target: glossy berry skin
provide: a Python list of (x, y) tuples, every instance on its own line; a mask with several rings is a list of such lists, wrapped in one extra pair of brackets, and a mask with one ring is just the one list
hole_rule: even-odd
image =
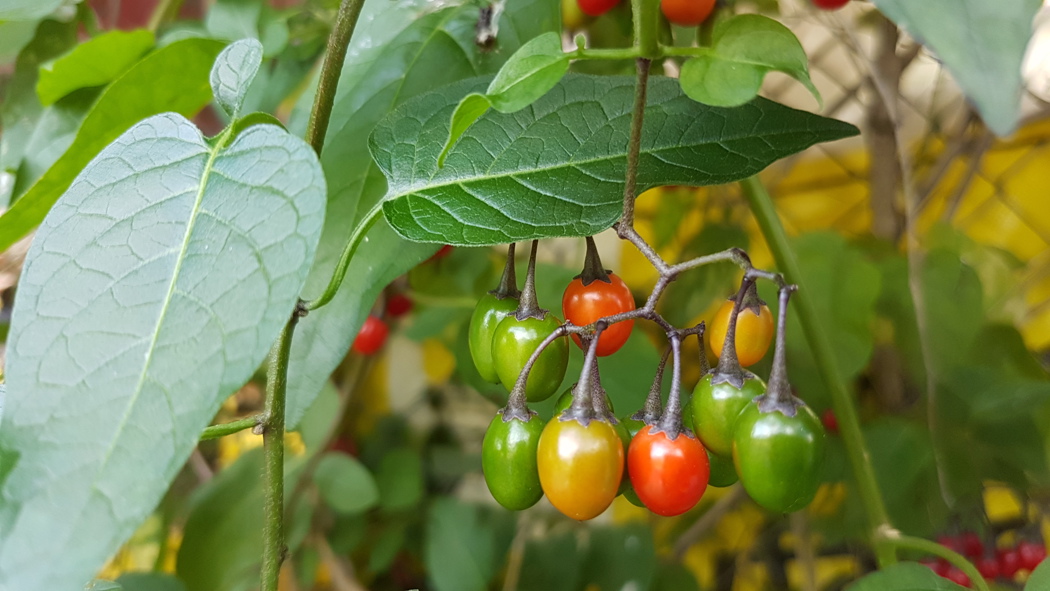
[(586, 14), (593, 17), (599, 16), (609, 11), (619, 3), (619, 0), (578, 0), (579, 8)]
[(1017, 549), (1021, 569), (1034, 570), (1047, 557), (1047, 552), (1044, 545), (1034, 542), (1025, 540), (1019, 543)]
[(485, 434), (482, 451), (482, 464), (485, 481), (494, 499), (509, 510), (522, 510), (532, 506), (543, 496), (537, 465), (537, 446), (545, 424), (538, 416), (532, 416), (528, 422), (515, 418), (505, 422), (502, 414), (498, 414), (491, 422)]
[(412, 300), (405, 295), (399, 293), (391, 296), (386, 303), (386, 314), (394, 318), (400, 317), (410, 312), (413, 306)]
[(709, 464), (706, 450), (697, 438), (684, 431), (671, 440), (664, 431), (653, 433), (654, 426), (646, 426), (632, 439), (628, 453), (628, 467), (632, 486), (640, 500), (654, 513), (664, 516), (679, 515), (694, 507), (706, 489), (709, 477)]
[(814, 498), (820, 483), (825, 451), (825, 432), (818, 417), (807, 405), (799, 406), (793, 418), (775, 410), (767, 413), (761, 412), (757, 404), (750, 404), (740, 415), (736, 425), (733, 443), (733, 459), (740, 480), (751, 498), (769, 511), (784, 513), (794, 512), (807, 506)]
[(993, 580), (999, 576), (1000, 570), (998, 560), (994, 557), (981, 557), (976, 560), (975, 565), (982, 577), (988, 580)]
[(713, 10), (717, 0), (661, 0), (661, 8), (664, 15), (670, 22), (680, 26), (694, 26), (698, 25), (707, 19)]
[(717, 487), (721, 488), (730, 486), (739, 480), (731, 457), (725, 457), (712, 454), (708, 449), (708, 458), (710, 467), (709, 486)]
[(373, 315), (369, 315), (366, 319), (357, 336), (356, 336), (352, 347), (355, 352), (365, 355), (372, 355), (381, 349), (384, 344), (389, 332), (389, 327), (384, 321)]
[(476, 368), (483, 379), (492, 383), (500, 383), (492, 353), (493, 347), (493, 338), (496, 328), (502, 320), (515, 311), (519, 303), (517, 299), (509, 297), (500, 299), (491, 293), (487, 293), (481, 297), (476, 305), (470, 321), (468, 335), (468, 347)]
[(541, 435), (537, 451), (537, 463), (541, 486), (549, 501), (562, 513), (576, 520), (589, 520), (603, 513), (616, 497), (622, 479), (624, 467), (624, 449), (619, 435), (614, 427), (606, 421), (592, 420), (585, 426), (576, 420), (560, 420), (556, 418), (548, 422)]
[[(636, 309), (634, 298), (623, 279), (611, 272), (608, 276), (610, 282), (595, 280), (585, 286), (580, 278), (574, 279), (567, 287), (563, 295), (562, 308), (566, 319), (578, 326), (585, 326), (602, 318)], [(629, 338), (634, 324), (633, 319), (609, 325), (600, 335), (596, 351), (597, 356), (608, 356), (619, 350)], [(582, 343), (577, 334), (571, 337), (582, 349)]]
[(848, 4), (849, 0), (811, 0), (814, 6), (822, 10), (829, 11), (838, 10)]
[(713, 453), (728, 458), (732, 453), (734, 427), (741, 412), (756, 397), (765, 393), (766, 384), (756, 376), (752, 376), (744, 381), (743, 387), (739, 389), (727, 382), (712, 385), (712, 374), (708, 373), (696, 384), (689, 407), (694, 431), (706, 448)]
[[(735, 343), (736, 352), (741, 366), (748, 367), (760, 361), (768, 351), (774, 335), (774, 319), (767, 305), (760, 305), (760, 314), (755, 314), (751, 308), (743, 308), (737, 316)], [(719, 309), (712, 320), (709, 330), (710, 338), (710, 348), (716, 356), (721, 357), (730, 318), (734, 305), (733, 300), (726, 300)]]
[[(512, 313), (499, 322), (493, 334), (492, 354), (497, 374), (501, 382), (508, 391), (512, 389), (529, 358), (536, 349), (562, 323), (553, 314), (545, 313), (543, 319), (528, 318), (520, 322)], [(526, 396), (529, 402), (543, 401), (553, 395), (561, 384), (566, 372), (568, 360), (568, 347), (565, 338), (558, 338), (543, 350), (528, 377), (526, 384)]]
[(969, 587), (971, 582), (969, 577), (961, 570), (957, 567), (951, 566), (943, 577), (963, 587)]
[(1002, 548), (997, 551), (997, 558), (1000, 575), (1006, 578), (1013, 578), (1021, 568), (1021, 559), (1017, 548)]

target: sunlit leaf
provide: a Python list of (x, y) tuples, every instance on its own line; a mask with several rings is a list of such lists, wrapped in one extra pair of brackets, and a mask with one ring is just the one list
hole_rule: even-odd
[(109, 31), (80, 44), (69, 53), (41, 67), (36, 89), (42, 105), (48, 106), (76, 89), (105, 85), (121, 75), (148, 50), (153, 46), (154, 38), (151, 32), (145, 30), (127, 31)]

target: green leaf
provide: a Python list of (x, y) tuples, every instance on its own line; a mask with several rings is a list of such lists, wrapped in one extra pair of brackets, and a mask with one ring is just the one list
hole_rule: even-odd
[(536, 540), (530, 540), (526, 543), (518, 587), (519, 591), (573, 591), (580, 588), (579, 581), (582, 563), (584, 556), (580, 550), (575, 532), (565, 532), (559, 534), (549, 533), (546, 537)]
[(5, 0), (0, 5), (0, 21), (17, 21), (34, 20), (48, 15), (57, 9), (63, 2), (63, 0)]
[(116, 582), (104, 580), (94, 580), (84, 586), (84, 591), (123, 591), (123, 587)]
[(14, 206), (0, 217), (0, 251), (5, 250), (37, 226), (80, 171), (106, 146), (138, 121), (161, 112), (172, 111), (187, 116), (193, 115), (212, 99), (208, 76), (212, 63), (222, 47), (220, 43), (204, 39), (188, 39), (176, 42), (152, 53), (135, 65), (106, 89), (86, 117), (72, 145)]
[(253, 38), (239, 40), (226, 47), (217, 57), (210, 74), (210, 82), (215, 100), (231, 119), (235, 119), (238, 115), (248, 89), (256, 75), (262, 62), (262, 44)]
[(0, 383), (0, 421), (2, 421), (4, 408), (4, 403), (6, 395), (6, 383)]
[(1040, 564), (1035, 570), (1033, 570), (1026, 583), (1024, 589), (1026, 591), (1037, 591), (1050, 589), (1050, 561), (1044, 560)]
[(647, 525), (634, 524), (613, 528), (605, 527), (592, 529), (589, 547), (583, 570), (584, 581), (601, 589), (649, 589), (654, 577), (657, 564), (651, 529)]
[(695, 576), (687, 567), (680, 563), (667, 563), (660, 566), (657, 572), (656, 579), (653, 587), (653, 591), (701, 591)]
[(379, 501), (379, 492), (372, 474), (357, 459), (340, 452), (333, 452), (324, 454), (313, 475), (314, 481), (322, 497), (329, 506), (339, 513), (351, 515), (361, 513), (376, 506)]
[[(371, 138), (373, 155), (391, 184), (383, 208), (387, 219), (400, 234), (411, 240), (462, 245), (488, 245), (548, 237), (592, 235), (611, 226), (621, 215), (624, 171), (635, 82), (633, 77), (570, 74), (530, 109), (513, 114), (489, 112), (469, 129), (449, 154), (443, 169), (436, 162), (448, 133), (449, 115), (461, 97), (483, 85), (485, 80), (470, 80), (453, 84), (410, 101), (379, 124)], [(639, 191), (665, 184), (696, 185), (727, 183), (754, 174), (772, 162), (817, 143), (857, 134), (856, 127), (760, 99), (733, 110), (700, 105), (682, 94), (676, 80), (655, 77), (650, 82), (646, 126), (642, 139), (638, 184)]]
[[(378, 121), (409, 98), (446, 83), (497, 69), (519, 44), (549, 30), (560, 30), (560, 3), (556, 0), (516, 0), (507, 5), (499, 20), (499, 51), (485, 53), (476, 47), (473, 38), (478, 15), (477, 5), (448, 7), (419, 16), (421, 5), (409, 1), (392, 4), (386, 0), (367, 0), (354, 35), (341, 78), (322, 160), (330, 192), (324, 233), (304, 295), (311, 296), (322, 293), (353, 229), (387, 192), (386, 180), (370, 158), (367, 138)], [(302, 319), (293, 342), (289, 381), (287, 420), (294, 427), (333, 370), (346, 355), (361, 324), (383, 287), (435, 252), (435, 246), (408, 242), (396, 235), (383, 218), (367, 233), (349, 266), (347, 276), (333, 302)], [(448, 123), (451, 110), (443, 116)]]
[(394, 512), (407, 510), (416, 506), (422, 498), (424, 493), (422, 458), (417, 452), (409, 448), (401, 448), (390, 451), (383, 455), (377, 475), (377, 481), (380, 507), (386, 512)]
[[(218, 472), (215, 477), (196, 490), (190, 499), (189, 513), (178, 553), (176, 566), (177, 576), (191, 591), (248, 591), (258, 588), (263, 541), (261, 525), (265, 517), (263, 486), (264, 457), (262, 448), (254, 448), (244, 453), (230, 466)], [(311, 512), (307, 503), (300, 503), (295, 515), (286, 523), (287, 541), (290, 550), (294, 552), (302, 543), (302, 535), (292, 535), (310, 522)], [(294, 459), (285, 464), (285, 501), (289, 498), (303, 463)]]
[(248, 38), (259, 38), (258, 27), (262, 12), (262, 3), (257, 0), (217, 0), (210, 8), (205, 18), (205, 27), (212, 38), (230, 41)]
[(186, 591), (186, 587), (183, 582), (173, 576), (160, 573), (125, 573), (118, 578), (117, 582), (123, 587), (123, 591)]
[(374, 573), (380, 573), (386, 571), (393, 562), (400, 550), (405, 546), (407, 529), (406, 525), (401, 522), (388, 525), (383, 529), (375, 543), (371, 545), (371, 551), (369, 557), (368, 569)]
[(1025, 52), (1033, 31), (1033, 19), (1042, 4), (1041, 0), (1002, 0), (994, 3), (983, 0), (873, 0), (881, 12), (934, 52), (952, 74), (964, 92), (972, 101), (989, 127), (1001, 137), (1013, 132), (1019, 118), (1023, 86), (1022, 65)]
[(498, 560), (503, 556), (502, 548), (497, 548), (495, 532), (490, 521), (480, 519), (478, 507), (466, 504), (451, 498), (438, 498), (429, 508), (425, 533), (423, 557), (429, 579), (435, 591), (482, 591), (487, 589), (489, 580), (495, 575)]
[(707, 105), (730, 107), (742, 105), (757, 96), (765, 75), (772, 70), (788, 74), (803, 84), (822, 106), (821, 96), (809, 77), (807, 56), (799, 41), (792, 31), (777, 21), (759, 14), (742, 14), (718, 22), (715, 27), (711, 47), (699, 55), (688, 60), (683, 64), (680, 75), (680, 85), (687, 96)]
[(38, 23), (34, 21), (8, 21), (4, 22), (0, 22), (0, 64), (6, 64), (12, 61), (27, 43), (31, 41), (37, 28)]
[(901, 562), (865, 576), (845, 589), (849, 591), (964, 591), (964, 588), (935, 574), (932, 569), (921, 564), (910, 562)]
[(154, 45), (154, 35), (148, 30), (106, 32), (79, 45), (67, 54), (41, 67), (36, 89), (41, 102), (46, 107), (76, 89), (106, 85), (122, 74)]
[[(321, 230), (325, 189), (321, 169), (310, 146), (274, 126), (253, 126), (226, 147), (210, 145), (186, 118), (166, 113), (138, 123), (100, 153), (80, 175), (44, 221), (27, 256), (14, 307), (7, 357), (7, 380), (12, 392), (0, 430), (0, 448), (13, 463), (0, 469), (7, 477), (0, 487), (0, 521), (8, 525), (0, 535), (0, 578), (18, 589), (61, 589), (87, 579), (156, 505), (224, 399), (244, 383), (259, 366), (296, 303)], [(40, 556), (59, 556), (61, 562), (41, 561)]]
[(552, 89), (569, 70), (569, 56), (562, 51), (561, 34), (551, 31), (529, 41), (513, 54), (495, 76), (484, 94), (472, 94), (464, 97), (453, 114), (450, 126), (450, 134), (437, 163), (442, 166), (447, 153), (467, 129), (491, 107), (503, 113), (513, 113), (528, 106)]

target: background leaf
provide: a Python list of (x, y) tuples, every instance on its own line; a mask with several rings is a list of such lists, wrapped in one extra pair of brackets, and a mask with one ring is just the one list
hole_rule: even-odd
[(262, 45), (257, 40), (248, 38), (236, 41), (225, 48), (216, 59), (210, 74), (210, 82), (216, 102), (231, 118), (236, 118), (244, 101), (245, 96), (262, 62)]
[[(634, 77), (571, 74), (529, 109), (511, 115), (489, 111), (472, 126), (449, 153), (442, 169), (436, 163), (448, 134), (449, 115), (462, 97), (484, 85), (486, 80), (472, 80), (450, 85), (408, 102), (376, 127), (371, 142), (374, 157), (390, 183), (383, 213), (400, 234), (412, 240), (463, 245), (488, 245), (546, 237), (591, 235), (607, 228), (621, 215), (624, 170), (634, 87)], [(703, 106), (683, 95), (675, 80), (657, 77), (651, 80), (638, 179), (639, 191), (662, 184), (699, 185), (727, 183), (754, 174), (773, 161), (815, 144), (857, 134), (853, 125), (796, 110), (760, 98), (735, 110)]]
[(154, 35), (146, 30), (131, 31), (110, 31), (99, 35), (79, 45), (67, 54), (41, 67), (36, 89), (41, 103), (46, 107), (74, 90), (107, 84), (123, 73), (154, 45)]
[(680, 81), (683, 91), (691, 98), (704, 104), (727, 107), (742, 105), (757, 96), (765, 76), (770, 71), (784, 72), (802, 83), (821, 104), (820, 94), (810, 79), (806, 54), (799, 41), (792, 31), (777, 21), (765, 16), (756, 14), (740, 14), (716, 23), (710, 50), (686, 61), (681, 70)]
[[(368, 154), (367, 138), (378, 121), (407, 99), (441, 84), (495, 70), (523, 41), (546, 31), (559, 29), (559, 3), (555, 0), (518, 0), (508, 4), (499, 21), (498, 50), (484, 53), (472, 41), (479, 9), (473, 5), (448, 7), (417, 17), (418, 5), (399, 2), (394, 8), (385, 0), (368, 0), (365, 5), (341, 78), (322, 160), (330, 190), (324, 234), (304, 294), (312, 297), (322, 292), (353, 229), (386, 192), (386, 181)], [(396, 235), (382, 218), (366, 235), (333, 302), (303, 318), (295, 334), (290, 366), (287, 417), (290, 426), (295, 426), (331, 372), (345, 356), (368, 311), (385, 285), (434, 253), (434, 246), (409, 243)]]
[(0, 219), (0, 251), (5, 250), (36, 227), (77, 175), (103, 148), (138, 121), (159, 113), (171, 111), (187, 116), (193, 115), (212, 99), (208, 76), (212, 63), (222, 47), (220, 43), (205, 39), (185, 39), (171, 44), (147, 56), (109, 86), (86, 117), (71, 146), (39, 180)]
[(424, 560), (429, 578), (435, 591), (484, 591), (506, 551), (507, 543), (498, 543), (493, 519), (481, 519), (479, 508), (450, 498), (442, 498), (433, 502), (428, 512), (424, 553)]
[(340, 452), (325, 453), (312, 476), (322, 497), (329, 506), (339, 513), (351, 515), (361, 513), (377, 505), (379, 500), (378, 490), (372, 474), (355, 458)]
[[(274, 126), (253, 126), (225, 148), (211, 147), (190, 122), (173, 113), (140, 122), (104, 150), (81, 174), (46, 219), (28, 253), (15, 304), (7, 354), (7, 379), (12, 391), (0, 429), (1, 475), (7, 475), (0, 486), (0, 578), (16, 589), (60, 589), (82, 584), (153, 509), (223, 400), (254, 373), (295, 304), (319, 236), (325, 191), (322, 174), (314, 153), (305, 143)], [(45, 556), (63, 556), (60, 562), (41, 559)]]
[(409, 448), (400, 448), (388, 452), (383, 455), (377, 475), (377, 482), (379, 494), (379, 504), (385, 512), (395, 512), (408, 510), (413, 508), (422, 500), (424, 493), (424, 488), (422, 460), (419, 453)]
[(186, 586), (178, 579), (170, 575), (159, 573), (126, 573), (117, 578), (117, 583), (120, 584), (124, 591), (186, 591)]
[(5, 0), (0, 6), (0, 21), (9, 21), (32, 20), (45, 16), (57, 9), (62, 3), (63, 0)]
[(847, 587), (847, 591), (962, 591), (966, 589), (935, 574), (929, 567), (913, 562), (902, 562), (870, 574), (853, 584)]
[(881, 12), (933, 51), (951, 72), (961, 88), (972, 101), (989, 127), (1001, 137), (1013, 132), (1019, 117), (1023, 84), (1021, 68), (1027, 45), (1032, 35), (1033, 19), (1042, 2), (1038, 0), (1000, 0), (994, 3), (983, 0), (873, 0)]
[(1050, 589), (1050, 561), (1044, 560), (1030, 575), (1025, 585), (1025, 591), (1039, 591), (1043, 589)]

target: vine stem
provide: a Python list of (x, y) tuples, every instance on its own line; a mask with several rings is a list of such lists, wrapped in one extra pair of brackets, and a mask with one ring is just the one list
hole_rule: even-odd
[(351, 37), (363, 6), (365, 0), (343, 0), (339, 7), (334, 26), (328, 40), (325, 59), (322, 66), (319, 82), (306, 133), (306, 140), (318, 155), (321, 153), (328, 127), (339, 80)]
[(271, 349), (267, 372), (266, 398), (263, 424), (265, 477), (262, 570), (261, 591), (277, 591), (280, 569), (286, 553), (284, 534), (284, 456), (285, 406), (287, 382), (287, 369), (294, 330), (300, 315), (294, 312)]
[(224, 423), (207, 427), (202, 433), (200, 440), (210, 440), (219, 438), (239, 432), (248, 429), (253, 429), (262, 424), (265, 419), (265, 414), (259, 414)]
[(798, 261), (788, 242), (787, 237), (768, 192), (756, 175), (740, 182), (746, 198), (778, 266), (790, 281), (800, 286), (796, 296), (796, 308), (802, 327), (823, 379), (832, 396), (832, 405), (840, 426), (840, 431), (871, 530), (874, 549), (880, 567), (885, 567), (898, 561), (893, 546), (882, 543), (893, 530), (878, 485), (862, 433), (857, 412), (847, 387), (839, 377), (834, 351), (821, 323), (817, 309), (804, 287)]
[(990, 591), (989, 586), (975, 566), (963, 556), (952, 550), (934, 541), (895, 533), (882, 536), (880, 541), (883, 546), (914, 551), (936, 556), (944, 559), (964, 572), (970, 579), (972, 585), (980, 591)]

